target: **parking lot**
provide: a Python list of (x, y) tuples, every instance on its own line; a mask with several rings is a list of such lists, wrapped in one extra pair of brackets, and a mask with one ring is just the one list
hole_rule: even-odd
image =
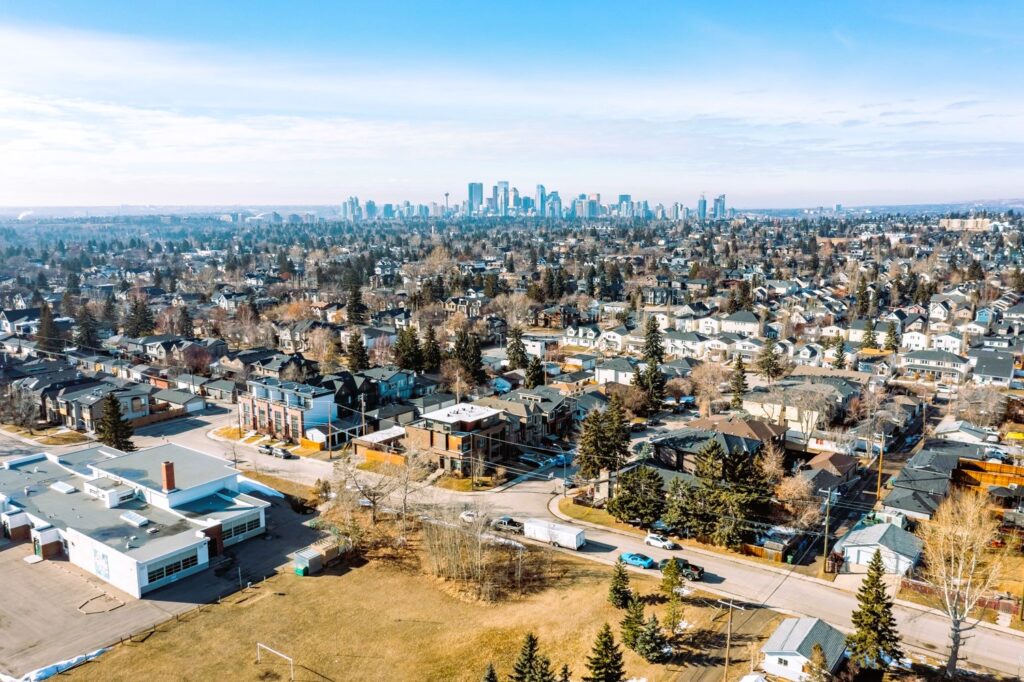
[(283, 500), (274, 500), (268, 512), (268, 533), (229, 549), (236, 559), (219, 577), (211, 569), (136, 600), (65, 560), (52, 560), (29, 565), (23, 560), (32, 553), (32, 544), (0, 540), (0, 574), (3, 578), (3, 597), (0, 601), (0, 673), (17, 677), (37, 668), (91, 651), (143, 630), (237, 589), (240, 582), (257, 581), (288, 561), (287, 553), (313, 542), (317, 534), (300, 523), (308, 517), (294, 512)]

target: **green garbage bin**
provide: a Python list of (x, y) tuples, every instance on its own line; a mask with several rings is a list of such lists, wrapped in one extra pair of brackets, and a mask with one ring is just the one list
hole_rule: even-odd
[(296, 566), (295, 569), (295, 574), (304, 577), (308, 575), (308, 567), (304, 566)]

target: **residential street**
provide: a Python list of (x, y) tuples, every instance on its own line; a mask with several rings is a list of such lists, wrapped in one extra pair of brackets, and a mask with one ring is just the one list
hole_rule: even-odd
[[(838, 589), (829, 583), (788, 572), (783, 566), (771, 567), (711, 552), (687, 548), (680, 552), (707, 571), (701, 589), (788, 613), (819, 617), (845, 630), (851, 627), (850, 616), (856, 606), (855, 594)], [(658, 560), (678, 553), (645, 546), (641, 539), (608, 530), (585, 526), (556, 517), (549, 508), (552, 499), (560, 493), (560, 479), (520, 481), (500, 492), (457, 493), (430, 486), (415, 494), (415, 503), (427, 507), (441, 504), (478, 509), (492, 516), (510, 514), (518, 518), (546, 518), (584, 528), (589, 542), (579, 556), (610, 565), (624, 551), (644, 552)], [(219, 410), (188, 419), (176, 420), (138, 430), (135, 441), (139, 448), (171, 442), (237, 461), (243, 469), (256, 465), (263, 472), (309, 484), (319, 478), (333, 478), (333, 466), (326, 462), (305, 458), (282, 460), (259, 454), (251, 446), (235, 445), (210, 438), (207, 432), (230, 423), (234, 413)], [(981, 626), (973, 632), (962, 648), (963, 663), (988, 668), (1010, 675), (1019, 675), (1024, 665), (1024, 633), (1015, 634)], [(897, 605), (896, 614), (904, 640), (910, 647), (942, 657), (948, 643), (948, 627), (941, 615), (919, 608)], [(78, 448), (35, 448), (0, 433), (0, 457), (22, 455), (37, 451), (66, 451)], [(739, 628), (747, 614), (739, 613), (736, 623)]]

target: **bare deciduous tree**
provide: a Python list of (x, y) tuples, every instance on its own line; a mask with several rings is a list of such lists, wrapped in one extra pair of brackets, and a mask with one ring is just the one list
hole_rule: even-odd
[(994, 587), (1001, 575), (1002, 559), (1001, 554), (989, 548), (989, 544), (997, 537), (998, 523), (989, 511), (986, 497), (979, 492), (964, 490), (954, 493), (943, 502), (930, 522), (920, 525), (919, 534), (924, 544), (923, 555), (925, 567), (921, 577), (934, 589), (936, 606), (949, 618), (951, 644), (945, 674), (948, 679), (955, 676), (963, 635), (976, 627), (980, 614), (972, 614), (976, 603)]
[(821, 519), (821, 501), (817, 498), (812, 484), (808, 479), (798, 476), (790, 476), (782, 479), (775, 489), (776, 496), (786, 513), (787, 517), (787, 522), (799, 528), (807, 528), (817, 525)]
[(341, 461), (339, 468), (346, 488), (358, 494), (357, 503), (370, 509), (371, 515), (371, 523), (376, 524), (378, 512), (383, 502), (398, 490), (399, 482), (395, 477), (360, 471), (356, 467), (350, 456)]
[(713, 403), (722, 398), (722, 390), (721, 386), (728, 376), (728, 369), (719, 363), (705, 362), (695, 368), (691, 375), (694, 391), (697, 396), (701, 416), (706, 417), (710, 416)]
[(27, 430), (31, 435), (40, 415), (40, 404), (31, 394), (17, 390), (11, 390), (0, 404), (0, 419), (10, 424)]
[(972, 383), (968, 383), (960, 387), (954, 409), (956, 416), (980, 427), (989, 427), (1001, 422), (1005, 413), (1006, 401), (1005, 395), (991, 387)]

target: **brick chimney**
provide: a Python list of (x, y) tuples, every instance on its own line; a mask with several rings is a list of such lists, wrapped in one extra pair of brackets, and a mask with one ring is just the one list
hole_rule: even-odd
[(169, 492), (176, 489), (175, 481), (174, 468), (173, 462), (168, 461), (164, 461), (161, 466), (162, 468), (162, 488), (164, 492)]

